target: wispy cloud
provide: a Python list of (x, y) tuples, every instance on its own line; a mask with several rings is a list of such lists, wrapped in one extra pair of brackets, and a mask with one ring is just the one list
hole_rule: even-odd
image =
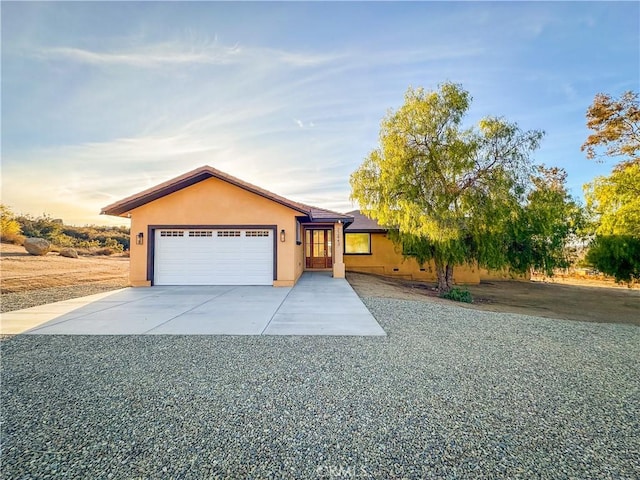
[(230, 46), (222, 45), (218, 42), (194, 43), (178, 41), (146, 45), (135, 48), (103, 51), (61, 46), (40, 48), (31, 52), (32, 56), (44, 60), (62, 60), (98, 66), (119, 65), (143, 68), (153, 68), (166, 66), (187, 65), (227, 65), (255, 61), (268, 61), (295, 67), (312, 67), (328, 63), (337, 59), (342, 55), (297, 52), (259, 47), (242, 46), (238, 44)]
[(306, 125), (302, 120), (295, 118), (294, 117), (294, 121), (298, 126), (299, 128), (303, 129), (307, 128), (311, 128), (315, 127), (315, 123), (312, 121), (307, 122)]

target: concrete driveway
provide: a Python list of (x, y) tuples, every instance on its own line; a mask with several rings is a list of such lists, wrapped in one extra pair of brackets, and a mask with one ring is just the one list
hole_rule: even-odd
[(340, 335), (377, 336), (386, 334), (345, 279), (333, 279), (328, 272), (305, 272), (293, 288), (276, 288), (268, 286), (187, 286), (140, 288), (130, 288), (2, 314), (2, 334), (26, 333), (31, 334), (98, 335), (168, 334), (185, 335)]

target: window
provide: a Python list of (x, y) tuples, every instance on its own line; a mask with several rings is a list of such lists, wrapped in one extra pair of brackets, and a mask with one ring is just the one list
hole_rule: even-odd
[(269, 230), (257, 230), (255, 231), (246, 231), (245, 234), (246, 237), (268, 237), (269, 235)]
[(234, 230), (229, 231), (225, 230), (226, 231), (217, 231), (217, 237), (240, 237), (241, 233), (240, 231), (232, 231)]
[(184, 232), (182, 231), (161, 231), (160, 234), (161, 237), (182, 237), (184, 236)]
[(371, 254), (371, 246), (370, 233), (345, 233), (345, 254)]
[(189, 237), (212, 237), (212, 231), (189, 231)]

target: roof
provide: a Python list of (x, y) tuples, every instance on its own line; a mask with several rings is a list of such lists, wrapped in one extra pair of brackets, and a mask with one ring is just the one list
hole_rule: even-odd
[(290, 208), (303, 214), (313, 222), (330, 222), (341, 221), (347, 224), (353, 220), (352, 216), (343, 214), (293, 201), (246, 182), (209, 166), (203, 166), (194, 170), (111, 204), (101, 209), (101, 214), (117, 216), (126, 216), (132, 210), (170, 194), (210, 178), (216, 178)]
[(346, 214), (354, 218), (353, 223), (344, 229), (346, 233), (382, 233), (387, 232), (387, 229), (380, 226), (377, 221), (364, 215), (357, 209)]

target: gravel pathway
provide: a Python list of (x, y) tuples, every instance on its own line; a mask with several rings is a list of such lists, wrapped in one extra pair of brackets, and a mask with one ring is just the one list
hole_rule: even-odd
[(126, 336), (118, 337), (18, 336), (2, 341), (2, 477), (7, 478), (293, 478), (339, 479), (346, 478), (593, 478), (638, 479), (640, 473), (640, 328), (626, 325), (583, 323), (470, 310), (441, 304), (374, 298), (364, 300), (388, 333), (388, 338), (313, 337)]
[(121, 281), (107, 281), (109, 282), (86, 283), (63, 287), (54, 287), (20, 292), (4, 293), (0, 296), (0, 312), (7, 312), (81, 297), (127, 287), (129, 283)]

